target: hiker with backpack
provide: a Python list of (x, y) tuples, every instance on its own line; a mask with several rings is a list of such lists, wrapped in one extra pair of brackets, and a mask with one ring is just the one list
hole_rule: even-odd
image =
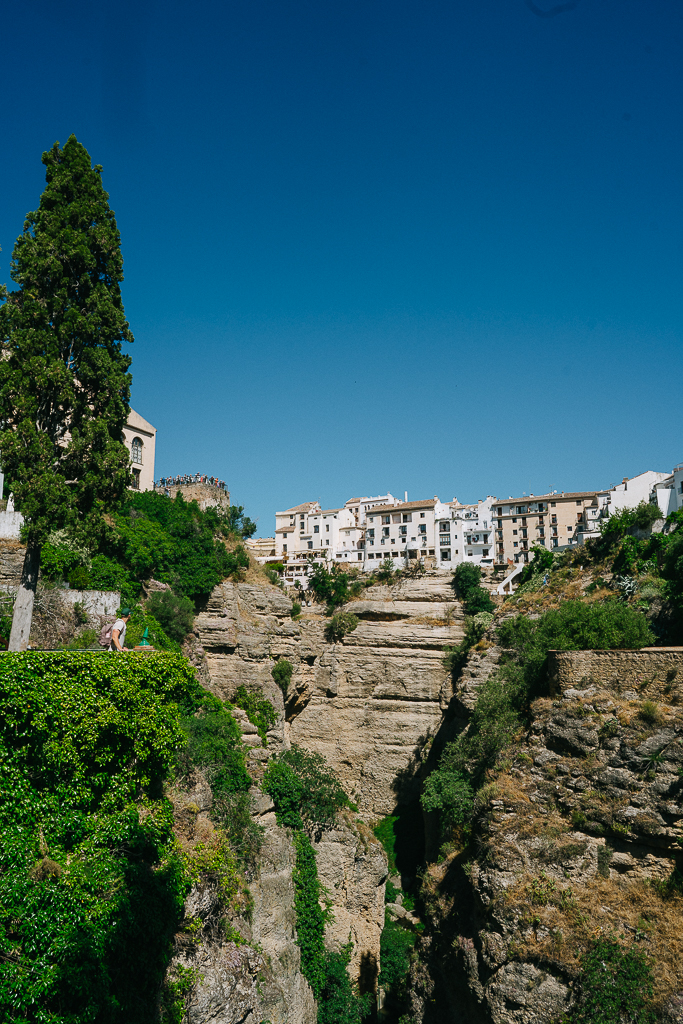
[(122, 652), (130, 650), (124, 646), (127, 623), (131, 614), (130, 609), (126, 608), (122, 608), (119, 616), (114, 623), (108, 624), (102, 627), (100, 638), (100, 645), (108, 648), (109, 651)]

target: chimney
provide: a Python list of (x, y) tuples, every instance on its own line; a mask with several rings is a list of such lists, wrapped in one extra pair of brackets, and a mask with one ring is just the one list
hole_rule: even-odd
[(404, 502), (407, 503), (408, 501), (408, 494), (407, 490), (405, 491), (404, 492)]

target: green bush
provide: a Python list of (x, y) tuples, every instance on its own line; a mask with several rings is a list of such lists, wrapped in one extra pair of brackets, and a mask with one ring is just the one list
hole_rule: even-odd
[(645, 952), (635, 947), (625, 948), (613, 938), (598, 939), (582, 958), (580, 980), (580, 999), (569, 1015), (570, 1024), (653, 1024), (658, 1019), (653, 1006), (653, 982), (651, 965)]
[(396, 853), (395, 849), (396, 841), (395, 825), (399, 820), (397, 816), (386, 816), (377, 823), (373, 828), (373, 833), (382, 845), (387, 855), (388, 865), (390, 873), (396, 873), (397, 869), (396, 860)]
[(277, 722), (278, 716), (276, 711), (271, 702), (264, 698), (259, 694), (247, 691), (244, 685), (239, 686), (233, 698), (232, 703), (246, 712), (250, 722), (257, 727), (260, 738), (265, 744), (267, 731)]
[(381, 969), (378, 980), (379, 984), (387, 991), (391, 1004), (400, 1007), (407, 1000), (411, 955), (416, 939), (415, 935), (391, 919), (389, 912), (385, 910), (385, 922), (380, 941), (380, 959)]
[(218, 797), (237, 792), (247, 792), (251, 785), (251, 780), (247, 771), (241, 731), (229, 708), (217, 701), (211, 708), (204, 708), (197, 714), (184, 716), (180, 722), (186, 742), (179, 750), (177, 758), (177, 770), (186, 777), (195, 765), (204, 771), (209, 777), (212, 789)]
[(325, 625), (324, 634), (326, 641), (333, 643), (339, 642), (347, 635), (357, 628), (359, 621), (358, 617), (348, 612), (338, 612), (332, 616), (331, 620)]
[(149, 641), (156, 650), (180, 653), (180, 645), (167, 635), (156, 619), (138, 604), (132, 604), (131, 613), (126, 632), (126, 646), (131, 649), (140, 643), (145, 629), (147, 629)]
[(292, 605), (291, 614), (291, 618), (294, 620), (298, 619), (301, 614), (302, 606), (300, 602), (293, 601)]
[(553, 552), (541, 545), (533, 545), (531, 551), (533, 558), (529, 563), (525, 565), (521, 573), (519, 582), (522, 585), (530, 580), (535, 576), (542, 575), (552, 569), (554, 558)]
[(284, 699), (286, 700), (289, 686), (293, 672), (293, 667), (291, 663), (285, 659), (280, 658), (271, 671), (273, 679), (282, 691)]
[(294, 744), (291, 748), (269, 764), (264, 776), (263, 789), (273, 798), (281, 824), (297, 829), (305, 826), (318, 832), (334, 823), (338, 810), (349, 805), (349, 801), (335, 774), (322, 756), (305, 750)]
[(398, 574), (394, 569), (394, 563), (392, 557), (384, 557), (378, 569), (377, 567), (374, 574), (381, 583), (387, 584), (395, 580)]
[(178, 597), (170, 591), (157, 591), (152, 593), (146, 603), (146, 611), (152, 615), (161, 626), (167, 635), (180, 644), (192, 630), (194, 621), (194, 605), (188, 598)]
[(68, 581), (71, 588), (78, 590), (84, 590), (90, 588), (90, 575), (88, 571), (85, 567), (76, 567), (69, 572)]
[(134, 603), (140, 593), (140, 582), (135, 580), (131, 572), (117, 561), (102, 554), (95, 554), (91, 560), (90, 577), (91, 589), (103, 591), (119, 591), (123, 602)]
[(460, 770), (444, 770), (445, 765), (429, 775), (425, 781), (421, 802), (427, 812), (438, 812), (442, 831), (442, 839), (446, 840), (454, 828), (468, 828), (474, 807), (474, 796), (471, 784)]
[(350, 596), (349, 585), (349, 577), (347, 573), (342, 571), (340, 567), (333, 564), (330, 572), (323, 564), (317, 564), (308, 579), (308, 589), (312, 592), (319, 603), (326, 603), (329, 608), (333, 609), (347, 602)]
[(66, 543), (55, 543), (48, 542), (43, 545), (41, 556), (41, 573), (44, 578), (53, 581), (66, 580), (73, 570), (83, 567), (84, 561), (82, 553)]
[(338, 952), (326, 952), (325, 957), (324, 972), (325, 976), (319, 997), (320, 1003), (318, 1011), (317, 1024), (361, 1024), (370, 1010), (370, 996), (359, 997), (352, 987), (347, 970), (352, 951), (352, 944), (350, 943)]
[(207, 700), (186, 661), (177, 655), (117, 656), (98, 654), (30, 652), (4, 655), (0, 661), (0, 867), (0, 1020), (46, 1024), (84, 1024), (101, 1019), (117, 1024), (147, 1024), (156, 1019), (161, 983), (190, 883), (172, 835), (172, 809), (161, 790), (183, 738), (177, 709), (192, 713)]
[(488, 592), (480, 586), (482, 571), (480, 567), (468, 562), (458, 564), (453, 576), (452, 585), (465, 606), (465, 612), (469, 615), (475, 615), (481, 612), (495, 612), (495, 606)]

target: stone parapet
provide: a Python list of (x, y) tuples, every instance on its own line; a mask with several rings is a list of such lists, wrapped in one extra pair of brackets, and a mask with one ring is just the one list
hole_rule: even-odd
[(647, 689), (647, 697), (670, 695), (679, 689), (683, 698), (683, 646), (621, 650), (550, 651), (548, 657), (548, 674), (551, 692), (555, 695), (561, 694), (570, 689), (585, 689), (591, 685), (620, 692), (631, 690), (640, 691)]

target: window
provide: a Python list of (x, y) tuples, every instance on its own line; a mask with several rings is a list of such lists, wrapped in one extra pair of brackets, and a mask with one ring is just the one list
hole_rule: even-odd
[(556, 507), (556, 502), (552, 502), (550, 503), (551, 507)]
[(383, 515), (381, 518), (382, 523), (385, 524), (389, 524), (391, 521), (391, 517), (387, 515)]
[(389, 537), (390, 533), (390, 529), (388, 527), (384, 527), (382, 530), (382, 536), (385, 537)]
[(517, 536), (518, 534), (518, 530), (513, 530), (513, 536)]
[(374, 528), (372, 528), (367, 531), (368, 538), (374, 538), (375, 534), (375, 532)]
[(359, 561), (360, 560), (363, 561), (363, 557), (362, 553), (359, 553), (357, 557)]
[(407, 523), (412, 522), (412, 514), (408, 514), (404, 513), (402, 517), (402, 519), (403, 523)]
[(396, 539), (392, 538), (391, 537), (390, 544), (395, 544), (395, 540)]
[(433, 556), (435, 553), (435, 549), (429, 549), (429, 550), (428, 554)]
[(581, 500), (576, 500), (576, 504), (577, 506), (581, 506), (582, 503)]
[(499, 519), (498, 522), (498, 527), (502, 529), (503, 525), (503, 523), (501, 519)]
[(441, 550), (441, 560), (446, 561), (451, 560), (451, 553), (450, 549), (445, 548)]
[(283, 540), (287, 540), (286, 539), (288, 535), (285, 531), (285, 533), (283, 533)]
[(573, 528), (571, 525), (566, 527), (568, 532), (572, 532)]
[[(423, 519), (425, 518), (425, 513), (423, 512), (421, 513), (420, 514), (420, 518)], [(682, 488), (683, 490), (683, 486), (682, 484)]]
[(483, 543), (486, 544), (488, 543), (488, 534), (484, 534), (483, 537)]
[(300, 521), (303, 523), (305, 519), (305, 517), (304, 515), (300, 515)]
[(315, 534), (318, 534), (319, 532), (319, 526), (315, 524), (313, 530)]
[(555, 536), (553, 539), (552, 546), (554, 547), (558, 547), (558, 540)]
[(419, 529), (419, 534), (426, 534), (426, 524), (419, 524), (418, 530)]
[(544, 537), (545, 534), (544, 527), (540, 527), (539, 530), (539, 537)]
[(142, 451), (143, 445), (142, 441), (139, 437), (135, 437), (132, 442), (131, 449), (132, 463), (142, 464)]
[(313, 548), (313, 543), (312, 541), (308, 541), (307, 543), (307, 547), (309, 550)]
[(518, 547), (518, 542), (516, 541), (514, 542), (513, 543), (513, 547)]
[(133, 479), (132, 488), (140, 490), (140, 471), (134, 468), (133, 473)]
[(526, 526), (526, 517), (523, 517), (522, 520), (522, 526)]
[(521, 532), (522, 537), (526, 538), (528, 535), (528, 531), (525, 527)]
[(392, 514), (392, 522), (396, 524), (401, 522), (401, 515), (399, 514)]
[(512, 520), (513, 523), (516, 523), (517, 522), (517, 518), (515, 517), (513, 517)]
[(407, 534), (407, 526), (400, 526), (399, 529), (399, 534), (404, 538)]
[[(439, 526), (440, 532), (450, 532), (450, 522), (440, 522)], [(426, 532), (426, 524), (424, 529)]]
[(329, 524), (326, 524), (326, 528), (325, 526), (326, 532), (329, 532)]
[(482, 554), (483, 558), (484, 557), (488, 556), (489, 552), (488, 549), (483, 549)]
[(329, 546), (330, 544), (330, 540), (328, 539), (326, 539), (326, 546)]

